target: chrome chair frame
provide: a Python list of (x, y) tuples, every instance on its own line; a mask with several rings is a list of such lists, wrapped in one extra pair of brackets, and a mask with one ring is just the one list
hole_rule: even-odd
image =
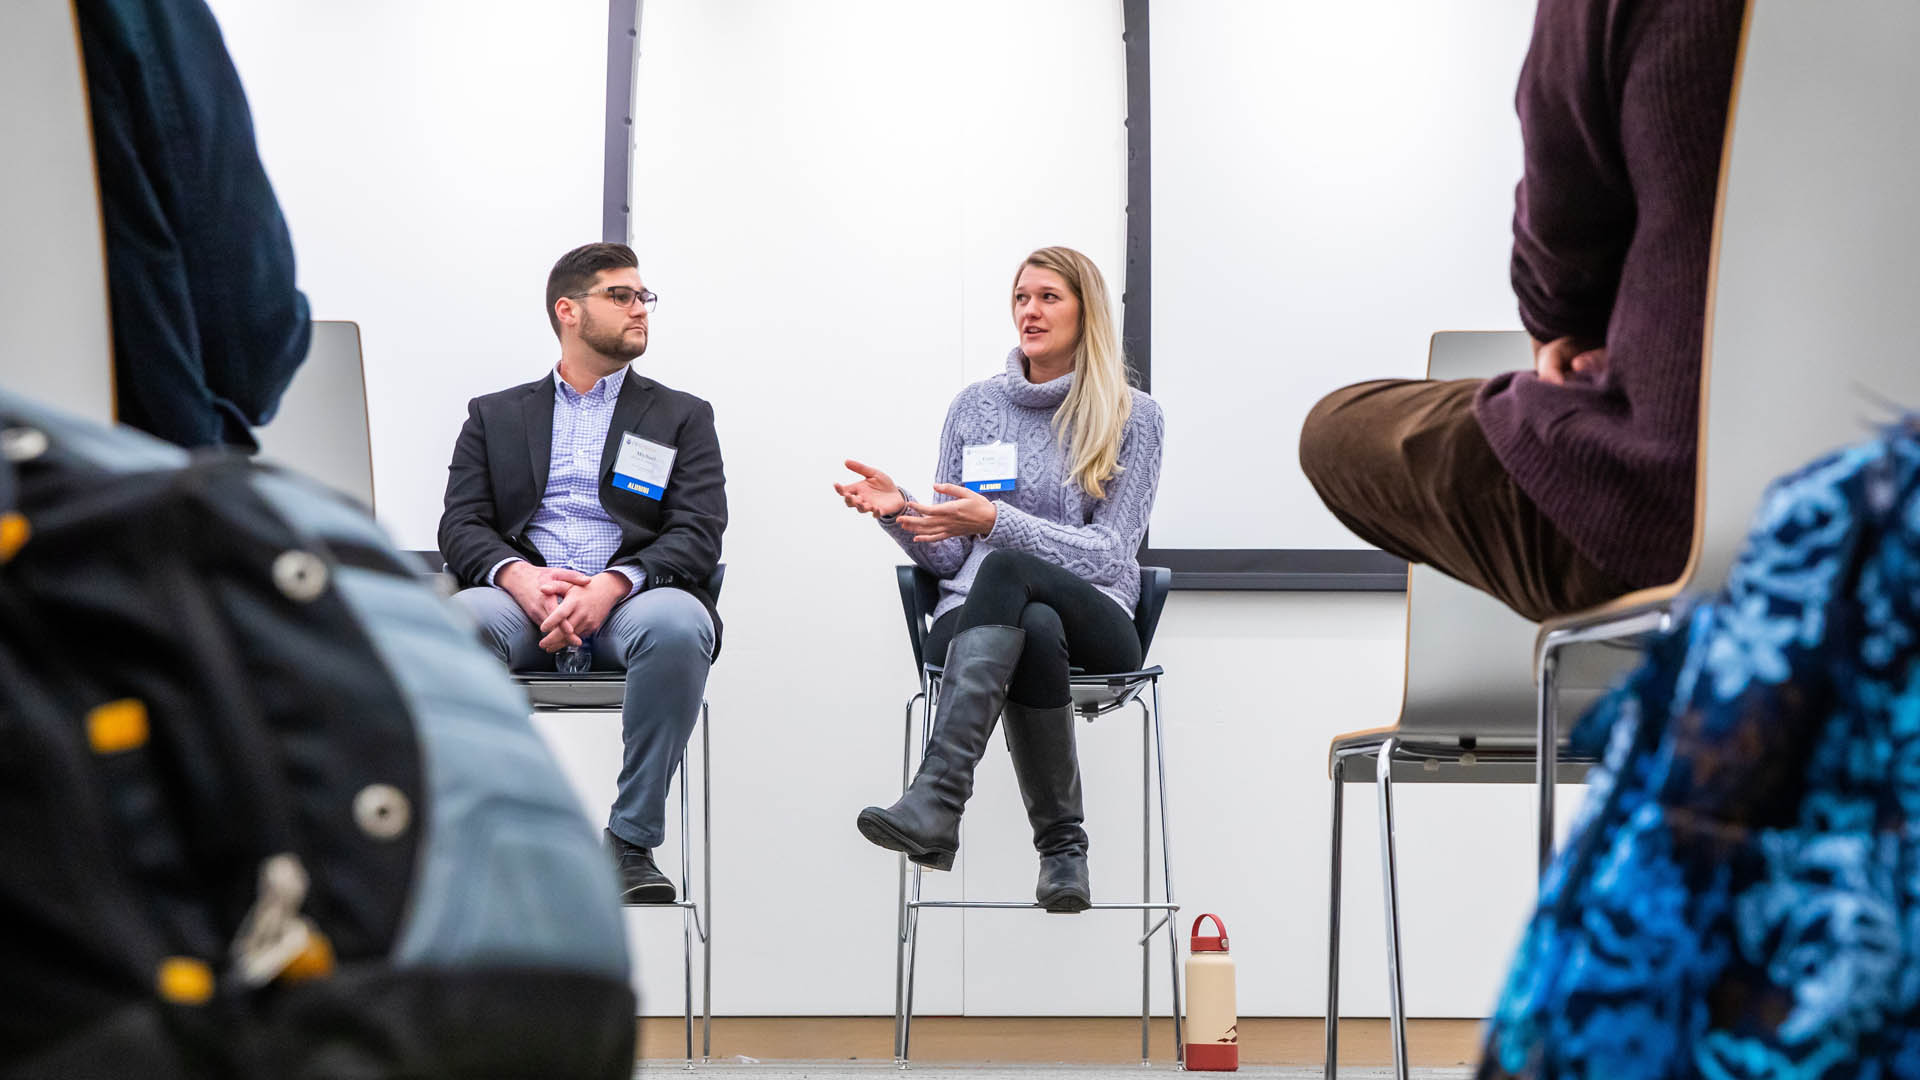
[[(1390, 1037), (1396, 1076), (1404, 1080), (1409, 1073), (1393, 791), (1396, 782), (1535, 784), (1545, 775), (1565, 782), (1582, 780), (1589, 762), (1568, 760), (1555, 743), (1537, 744), (1537, 693), (1525, 683), (1531, 668), (1521, 653), (1535, 638), (1536, 627), (1491, 598), (1424, 565), (1408, 570), (1406, 663), (1399, 716), (1392, 726), (1345, 733), (1331, 741), (1328, 762), (1331, 790), (1325, 1078), (1333, 1080), (1337, 1073), (1344, 787), (1371, 779), (1377, 790), (1384, 907)], [(1433, 335), (1428, 377), (1454, 380), (1501, 371), (1529, 359), (1525, 335), (1511, 332), (1446, 332)], [(1570, 705), (1593, 700), (1632, 657), (1619, 650), (1585, 650), (1574, 653), (1562, 678), (1545, 685), (1544, 693), (1571, 697)]]
[[(680, 859), (679, 899), (671, 904), (628, 905), (634, 909), (681, 909), (683, 921), (683, 972), (686, 1069), (694, 1069), (692, 952), (695, 935), (700, 942), (702, 957), (701, 1062), (711, 1058), (712, 978), (712, 816), (710, 704), (702, 700), (698, 724), (702, 749), (702, 821), (701, 900), (692, 900), (689, 778), (684, 747), (675, 768), (679, 791)], [(527, 690), (531, 708), (538, 713), (587, 712), (618, 712), (624, 704), (625, 672), (514, 672), (512, 678)], [(705, 585), (710, 595), (717, 600), (724, 582), (725, 564), (720, 564)]]
[[(1472, 747), (1412, 740), (1396, 729), (1385, 729), (1376, 741), (1358, 740), (1330, 751), (1331, 818), (1324, 1079), (1336, 1079), (1339, 1019), (1339, 980), (1344, 822), (1343, 797), (1345, 785), (1361, 781), (1349, 776), (1349, 765), (1357, 759), (1373, 768), (1378, 809), (1389, 1002), (1389, 1031), (1396, 1078), (1407, 1080), (1411, 1066), (1406, 1043), (1406, 1012), (1401, 941), (1392, 769), (1417, 763), (1424, 771), (1452, 770), (1473, 777), (1473, 782), (1522, 784), (1532, 782), (1527, 773), (1541, 757), (1530, 747)], [(1580, 782), (1592, 761), (1548, 753), (1560, 782)]]
[[(683, 968), (686, 1068), (693, 1068), (693, 940), (697, 934), (702, 955), (701, 1061), (711, 1058), (712, 977), (712, 867), (710, 705), (702, 701), (699, 723), (702, 752), (702, 821), (701, 900), (692, 901), (689, 778), (684, 750), (674, 770), (679, 788), (680, 898), (670, 904), (627, 905), (632, 910), (680, 908), (683, 918)], [(619, 673), (590, 673), (575, 675), (549, 675), (545, 673), (515, 673), (514, 681), (527, 688), (533, 711), (544, 713), (581, 712), (607, 713), (608, 705), (577, 703), (545, 704), (539, 698), (542, 687), (560, 683), (577, 687), (583, 682), (599, 684), (616, 691), (625, 687)]]
[[(1164, 669), (1154, 666), (1131, 672), (1070, 677), (1076, 713), (1089, 721), (1137, 702), (1142, 714), (1142, 879), (1140, 903), (1093, 903), (1088, 911), (1139, 911), (1141, 915), (1141, 1048), (1142, 1065), (1151, 1063), (1151, 940), (1164, 926), (1168, 943), (1176, 1065), (1185, 1059), (1178, 942), (1173, 916), (1180, 908), (1174, 897), (1160, 685)], [(923, 909), (974, 910), (1043, 910), (1038, 901), (942, 901), (921, 899), (923, 867), (899, 855), (896, 950), (895, 1063), (903, 1069), (909, 1065), (919, 914)], [(902, 791), (911, 783), (915, 758), (914, 710), (921, 705), (918, 746), (924, 755), (937, 707), (942, 666), (927, 660), (925, 649), (932, 609), (937, 599), (937, 578), (916, 566), (898, 566), (896, 572), (921, 689), (906, 702), (902, 768)], [(1171, 572), (1163, 568), (1142, 567), (1141, 606), (1134, 619), (1146, 655), (1171, 583)], [(1152, 896), (1153, 801), (1157, 771), (1163, 900), (1156, 903)]]
[(1554, 854), (1556, 825), (1555, 786), (1548, 778), (1557, 775), (1560, 652), (1569, 647), (1598, 644), (1632, 646), (1647, 634), (1666, 634), (1673, 628), (1674, 614), (1670, 598), (1650, 607), (1615, 612), (1604, 609), (1583, 620), (1544, 627), (1538, 639), (1535, 662), (1537, 742), (1536, 815), (1538, 874), (1543, 878)]

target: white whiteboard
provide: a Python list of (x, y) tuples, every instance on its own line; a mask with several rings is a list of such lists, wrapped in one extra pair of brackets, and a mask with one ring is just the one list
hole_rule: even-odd
[(1365, 378), (1422, 376), (1430, 333), (1448, 329), (1516, 329), (1519, 325), (1508, 277), (1514, 187), (1521, 173), (1521, 145), (1512, 99), (1532, 28), (1533, 0), (1383, 0), (1359, 5), (1296, 0), (1181, 0), (1152, 5), (1150, 35), (1152, 108), (1152, 389), (1169, 416), (1169, 434), (1150, 542), (1158, 548), (1357, 548), (1365, 546), (1327, 513), (1297, 465), (1297, 439), (1306, 412), (1328, 391)]

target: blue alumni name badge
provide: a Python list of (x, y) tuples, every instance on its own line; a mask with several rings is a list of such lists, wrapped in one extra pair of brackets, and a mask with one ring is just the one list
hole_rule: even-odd
[(1017, 490), (1017, 444), (997, 441), (990, 444), (970, 445), (963, 448), (962, 486), (979, 494), (1010, 492)]
[(642, 438), (631, 432), (624, 432), (612, 479), (613, 486), (657, 501), (661, 499), (668, 484), (677, 449)]

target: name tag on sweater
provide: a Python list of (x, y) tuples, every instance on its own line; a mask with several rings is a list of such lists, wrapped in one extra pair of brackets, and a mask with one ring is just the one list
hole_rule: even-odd
[(1017, 443), (997, 442), (990, 444), (964, 446), (963, 455), (962, 486), (978, 493), (1009, 492), (1017, 490)]
[(657, 501), (661, 499), (668, 484), (677, 449), (644, 439), (628, 431), (623, 436), (612, 479), (613, 486)]

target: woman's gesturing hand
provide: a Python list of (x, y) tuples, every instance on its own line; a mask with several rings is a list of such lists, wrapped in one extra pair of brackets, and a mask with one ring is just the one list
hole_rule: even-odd
[(848, 469), (861, 475), (862, 479), (849, 484), (835, 484), (834, 488), (848, 507), (877, 516), (888, 516), (896, 514), (906, 505), (904, 498), (895, 484), (887, 474), (849, 458), (844, 464)]
[(914, 535), (915, 542), (929, 543), (956, 537), (990, 534), (997, 519), (997, 509), (994, 503), (980, 494), (962, 486), (950, 484), (936, 484), (934, 491), (953, 497), (950, 501), (937, 504), (910, 502), (905, 504), (916, 516), (904, 516), (898, 519), (899, 527)]

